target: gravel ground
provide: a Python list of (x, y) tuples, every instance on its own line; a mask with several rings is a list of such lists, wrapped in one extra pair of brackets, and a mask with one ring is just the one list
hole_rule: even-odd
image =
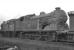
[(45, 42), (32, 40), (26, 40), (20, 39), (8, 38), (0, 38), (0, 47), (12, 47), (16, 45), (16, 47), (17, 45), (19, 49), (17, 50), (74, 50), (74, 47), (72, 46), (64, 45), (60, 43), (54, 42)]

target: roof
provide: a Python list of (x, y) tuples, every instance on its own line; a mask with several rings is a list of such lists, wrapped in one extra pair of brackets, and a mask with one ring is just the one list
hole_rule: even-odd
[(69, 14), (74, 14), (74, 11), (70, 11), (70, 12), (67, 13)]

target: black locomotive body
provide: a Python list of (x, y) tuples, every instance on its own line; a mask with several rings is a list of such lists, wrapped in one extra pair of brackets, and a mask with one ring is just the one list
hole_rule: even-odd
[(2, 36), (2, 37), (15, 38), (28, 39), (35, 40), (39, 40), (54, 41), (68, 41), (73, 42), (74, 38), (74, 32), (73, 31), (69, 31), (68, 25), (66, 23), (67, 19), (67, 15), (66, 14), (63, 10), (59, 10), (59, 8), (56, 8), (58, 9), (53, 11), (53, 12), (46, 14), (43, 12), (41, 12), (39, 16), (37, 16), (34, 14), (23, 16), (17, 19), (8, 20), (8, 21), (2, 23), (1, 27), (1, 31), (0, 32)]

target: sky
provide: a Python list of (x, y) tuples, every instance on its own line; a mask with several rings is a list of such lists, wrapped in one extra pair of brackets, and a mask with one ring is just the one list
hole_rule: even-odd
[(74, 5), (74, 4), (73, 0), (0, 0), (0, 23), (3, 23), (1, 22), (6, 21), (10, 19), (19, 18), (21, 16), (28, 15), (26, 14), (31, 14), (36, 13), (34, 14), (39, 15), (40, 12), (43, 11), (47, 13), (49, 13), (55, 9), (55, 7), (62, 7), (60, 8), (66, 11), (66, 12), (73, 11), (74, 11), (74, 7), (71, 5)]

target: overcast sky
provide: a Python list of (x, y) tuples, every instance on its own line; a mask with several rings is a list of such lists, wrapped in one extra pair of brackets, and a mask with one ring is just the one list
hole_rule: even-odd
[(70, 11), (74, 11), (74, 6), (73, 8), (74, 3), (73, 0), (0, 0), (0, 22), (8, 20), (14, 18), (19, 18), (21, 16), (34, 13), (37, 15), (39, 15), (40, 12), (43, 11), (47, 13), (48, 13), (54, 10), (55, 7), (60, 7), (67, 12)]

